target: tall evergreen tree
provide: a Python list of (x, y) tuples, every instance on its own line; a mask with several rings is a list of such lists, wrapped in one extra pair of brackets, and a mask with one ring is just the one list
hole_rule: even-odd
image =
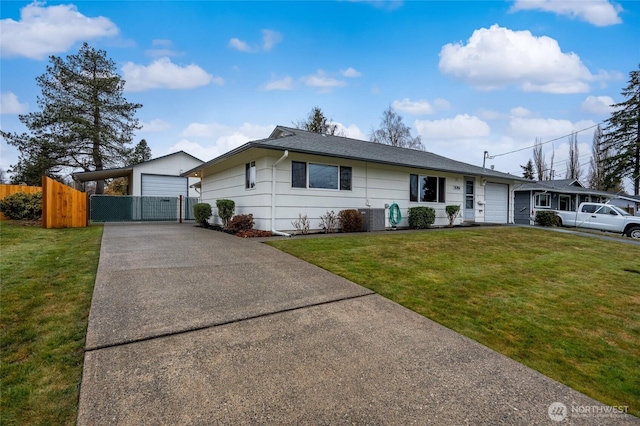
[(534, 166), (532, 161), (530, 158), (524, 167), (523, 165), (519, 166), (523, 169), (523, 177), (526, 179), (534, 180), (535, 178)]
[(293, 124), (297, 127), (297, 128), (312, 132), (324, 134), (342, 136), (342, 134), (337, 125), (332, 122), (332, 120), (326, 118), (324, 114), (318, 106), (312, 108), (312, 109), (305, 120), (301, 120)]
[(128, 155), (127, 165), (133, 165), (145, 162), (150, 160), (152, 156), (151, 151), (145, 139), (142, 139), (130, 152), (129, 157)]
[(402, 117), (395, 112), (390, 105), (383, 113), (379, 130), (373, 130), (370, 136), (370, 141), (400, 147), (420, 150), (424, 150), (424, 146), (422, 143), (420, 136), (414, 137), (411, 134), (411, 129), (402, 122)]
[[(106, 167), (121, 165), (128, 152), (125, 145), (131, 142), (133, 131), (139, 127), (135, 114), (140, 104), (127, 102), (123, 95), (125, 81), (117, 74), (115, 62), (108, 58), (105, 51), (95, 49), (84, 43), (77, 54), (63, 58), (52, 56), (44, 74), (35, 79), (42, 92), (37, 101), (40, 111), (18, 116), (31, 134), (2, 133), (8, 143), (16, 146), (21, 153), (37, 152), (43, 150), (33, 146), (52, 147), (56, 153), (55, 166), (86, 171), (101, 170)], [(101, 181), (96, 184), (96, 193), (102, 194), (105, 182)], [(34, 158), (26, 153), (22, 161), (29, 161)]]
[(630, 178), (633, 184), (634, 195), (640, 195), (640, 63), (637, 70), (631, 71), (628, 86), (623, 89), (621, 93), (626, 100), (613, 105), (614, 110), (607, 121), (601, 146), (605, 149), (610, 150), (611, 156), (604, 161), (605, 170), (605, 184), (609, 187), (614, 186), (616, 181), (620, 181), (624, 178)]

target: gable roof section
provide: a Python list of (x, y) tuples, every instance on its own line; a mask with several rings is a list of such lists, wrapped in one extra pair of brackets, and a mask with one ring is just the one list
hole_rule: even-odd
[(72, 174), (73, 178), (81, 182), (108, 179), (120, 177), (131, 176), (134, 168), (144, 164), (148, 164), (160, 159), (162, 159), (180, 154), (188, 156), (202, 163), (203, 161), (190, 154), (189, 154), (184, 151), (179, 151), (177, 152), (158, 157), (144, 162), (129, 166), (118, 168), (114, 168), (83, 172), (77, 172)]
[(249, 142), (200, 166), (182, 174), (184, 176), (218, 163), (240, 152), (253, 148), (259, 148), (308, 154), (370, 162), (437, 171), (458, 173), (467, 175), (498, 178), (516, 181), (525, 181), (525, 179), (512, 175), (457, 161), (425, 151), (403, 148), (377, 143), (337, 136), (328, 135), (280, 126), (276, 126), (269, 138)]
[(578, 181), (574, 179), (568, 179), (564, 180), (542, 181), (528, 181), (530, 182), (518, 186), (514, 188), (514, 191), (529, 191), (552, 192), (558, 192), (576, 194), (592, 195), (615, 198), (616, 194), (611, 193), (604, 191), (595, 190), (586, 188)]

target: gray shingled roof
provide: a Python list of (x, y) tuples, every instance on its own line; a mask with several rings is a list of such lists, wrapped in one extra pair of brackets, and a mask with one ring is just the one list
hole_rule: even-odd
[(224, 159), (251, 148), (260, 148), (318, 155), (409, 167), (439, 171), (452, 172), (469, 175), (523, 181), (523, 178), (506, 173), (483, 168), (451, 159), (425, 151), (404, 148), (343, 137), (327, 135), (277, 125), (269, 138), (250, 142), (183, 174), (187, 175), (197, 170), (201, 170)]
[(536, 181), (523, 184), (515, 187), (514, 191), (546, 191), (570, 193), (576, 194), (595, 195), (609, 197), (616, 197), (616, 194), (602, 191), (585, 188), (582, 185), (578, 186), (574, 185), (575, 180), (554, 180), (550, 181)]

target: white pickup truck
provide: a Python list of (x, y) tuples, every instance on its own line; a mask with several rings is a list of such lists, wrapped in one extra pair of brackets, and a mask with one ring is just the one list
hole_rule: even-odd
[(607, 204), (585, 202), (580, 204), (577, 212), (573, 211), (555, 211), (560, 221), (559, 226), (576, 227), (619, 233), (635, 239), (640, 239), (640, 217), (633, 216), (621, 209), (615, 206)]

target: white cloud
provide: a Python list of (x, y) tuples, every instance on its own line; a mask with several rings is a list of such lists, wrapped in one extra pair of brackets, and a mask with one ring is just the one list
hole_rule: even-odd
[(190, 141), (186, 139), (183, 139), (178, 142), (172, 146), (166, 151), (165, 155), (181, 151), (183, 151), (195, 157), (204, 161), (208, 161), (220, 155), (221, 155), (220, 149), (215, 145), (204, 146), (196, 142)]
[(510, 116), (513, 117), (529, 117), (533, 115), (533, 114), (529, 109), (522, 107), (515, 107), (510, 110)]
[(125, 90), (130, 92), (137, 91), (144, 91), (157, 88), (178, 89), (188, 89), (196, 87), (204, 86), (210, 83), (220, 85), (224, 84), (224, 80), (219, 77), (214, 77), (195, 64), (191, 64), (186, 66), (180, 66), (172, 63), (170, 59), (165, 57), (157, 60), (147, 66), (135, 64), (131, 62), (124, 64), (122, 68), (124, 81), (126, 81)]
[(178, 56), (182, 54), (172, 49), (173, 44), (171, 40), (161, 39), (154, 39), (151, 45), (157, 48), (145, 50), (145, 55), (152, 57), (169, 57)]
[(434, 105), (425, 100), (412, 101), (408, 98), (403, 98), (405, 99), (393, 101), (391, 105), (394, 110), (414, 115), (427, 115), (432, 114), (437, 110), (436, 104), (445, 109), (449, 108), (449, 103), (443, 99), (434, 100)]
[(484, 109), (479, 109), (476, 114), (480, 119), (485, 120), (494, 120), (505, 119), (509, 117), (509, 115), (499, 111)]
[(167, 130), (171, 127), (170, 123), (164, 121), (160, 119), (154, 119), (149, 122), (140, 121), (140, 125), (143, 127), (139, 130), (142, 132), (158, 132)]
[(593, 114), (600, 115), (610, 114), (614, 109), (610, 106), (614, 104), (613, 98), (606, 96), (593, 96), (589, 95), (582, 103), (581, 106), (581, 110), (585, 112)]
[(352, 124), (347, 127), (342, 124), (343, 123), (337, 122), (330, 122), (337, 127), (338, 133), (342, 133), (346, 137), (354, 139), (363, 140), (369, 140), (366, 134), (360, 130), (359, 126)]
[(0, 114), (21, 114), (27, 112), (28, 108), (28, 103), (20, 103), (17, 97), (14, 93), (10, 92), (0, 94)]
[(270, 125), (263, 126), (245, 122), (239, 127), (234, 127), (216, 123), (205, 124), (201, 123), (191, 123), (183, 132), (183, 137), (187, 138), (192, 137), (205, 137), (209, 139), (215, 139), (215, 143), (208, 145), (204, 145), (187, 139), (183, 139), (168, 149), (167, 153), (177, 152), (183, 150), (205, 161), (210, 160), (240, 146), (249, 141), (267, 138), (276, 126)]
[(229, 46), (239, 51), (244, 52), (248, 52), (246, 53), (252, 52), (252, 48), (245, 42), (237, 38), (231, 38), (229, 41)]
[(362, 73), (351, 67), (350, 67), (345, 70), (340, 70), (340, 73), (345, 77), (353, 78), (357, 77), (359, 77), (363, 74)]
[(254, 44), (252, 45), (247, 42), (234, 37), (229, 40), (229, 46), (239, 51), (247, 53), (255, 53), (261, 51), (270, 51), (272, 48), (283, 40), (283, 35), (279, 32), (267, 29), (262, 29), (262, 45)]
[(488, 124), (477, 117), (466, 114), (462, 115), (458, 115), (451, 119), (427, 120), (418, 120), (414, 121), (414, 126), (422, 138), (426, 140), (459, 139), (472, 139), (485, 137), (490, 134), (490, 128)]
[(511, 9), (512, 11), (529, 10), (541, 10), (580, 19), (590, 23), (596, 26), (605, 26), (622, 23), (622, 19), (617, 15), (622, 11), (622, 7), (617, 4), (613, 4), (607, 0), (572, 1), (544, 0), (516, 0)]
[(489, 28), (476, 29), (466, 44), (458, 43), (445, 44), (440, 52), (439, 70), (444, 74), (449, 74), (479, 89), (491, 90), (511, 85), (515, 85), (528, 92), (565, 93), (576, 93), (589, 91), (588, 82), (595, 78), (575, 53), (563, 53), (556, 40), (546, 36), (536, 37), (528, 31), (515, 31), (494, 25)]
[(260, 87), (260, 90), (266, 91), (277, 90), (293, 90), (293, 79), (289, 76), (287, 76), (279, 80), (273, 79)]
[(509, 123), (509, 133), (512, 137), (527, 139), (533, 142), (536, 137), (544, 139), (551, 139), (561, 137), (570, 133), (588, 128), (597, 124), (590, 120), (582, 120), (574, 123), (568, 120), (548, 118), (534, 118), (512, 117)]
[(77, 42), (90, 40), (102, 37), (116, 36), (119, 32), (118, 27), (106, 17), (89, 18), (78, 12), (77, 6), (71, 5), (44, 6), (44, 3), (35, 1), (21, 9), (19, 22), (9, 18), (0, 20), (0, 52), (3, 57), (11, 57), (20, 56), (35, 59), (43, 59), (49, 55), (67, 51)]
[(326, 72), (322, 70), (318, 70), (316, 74), (302, 77), (301, 79), (305, 85), (312, 87), (316, 87), (322, 89), (323, 91), (327, 91), (333, 88), (347, 86), (345, 81), (336, 79), (328, 76)]
[(273, 30), (264, 29), (262, 30), (263, 36), (263, 50), (267, 51), (271, 50), (274, 46), (282, 41), (283, 37), (281, 33)]

